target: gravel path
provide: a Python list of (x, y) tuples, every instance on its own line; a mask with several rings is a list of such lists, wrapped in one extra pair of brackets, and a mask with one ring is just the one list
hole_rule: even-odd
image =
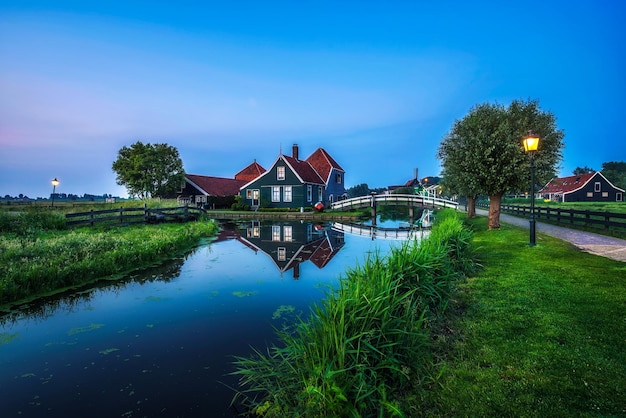
[[(602, 235), (590, 232), (582, 231), (540, 222), (536, 222), (536, 232), (558, 238), (569, 242), (584, 251), (616, 260), (626, 262), (626, 240)], [(518, 226), (529, 229), (529, 219), (523, 218), (501, 213), (500, 218), (501, 222)], [(477, 209), (476, 212), (480, 215), (488, 216), (488, 211)]]

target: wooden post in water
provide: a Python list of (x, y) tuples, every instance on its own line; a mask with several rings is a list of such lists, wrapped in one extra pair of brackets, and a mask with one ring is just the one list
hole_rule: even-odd
[(371, 211), (372, 225), (376, 226), (376, 220), (377, 216), (376, 209), (376, 202), (375, 197), (376, 193), (372, 191), (371, 196)]

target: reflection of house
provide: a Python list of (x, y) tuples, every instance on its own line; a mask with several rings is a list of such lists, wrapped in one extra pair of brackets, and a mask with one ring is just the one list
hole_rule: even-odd
[(239, 193), (240, 187), (265, 172), (264, 168), (255, 161), (254, 162), (236, 174), (234, 178), (226, 178), (188, 174), (185, 178), (185, 184), (178, 196), (178, 200), (183, 203), (202, 205), (208, 205), (209, 207), (228, 208), (235, 202), (235, 198)]
[(599, 172), (590, 173), (559, 178), (554, 178), (549, 182), (539, 191), (539, 195), (544, 198), (556, 201), (569, 202), (606, 202), (623, 201), (624, 197), (624, 190), (615, 186), (609, 181)]
[(327, 203), (347, 197), (344, 185), (344, 176), (345, 172), (333, 158), (322, 148), (317, 149), (307, 160), (300, 160), (298, 145), (293, 144), (291, 157), (281, 153), (272, 165), (271, 168), (241, 188), (241, 193), (244, 203), (254, 208), (260, 207), (287, 208), (308, 208), (319, 202)]
[(245, 245), (255, 251), (261, 251), (269, 256), (281, 273), (292, 270), (294, 279), (298, 279), (300, 275), (300, 263), (310, 261), (319, 268), (324, 268), (333, 257), (344, 245), (343, 233), (325, 228), (320, 224), (316, 225), (309, 223), (282, 221), (251, 221), (244, 231), (242, 231), (240, 241)]

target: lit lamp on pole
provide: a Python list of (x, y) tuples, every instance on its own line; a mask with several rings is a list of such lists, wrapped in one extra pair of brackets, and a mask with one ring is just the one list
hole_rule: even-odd
[(530, 195), (531, 199), (530, 210), (530, 239), (529, 246), (536, 246), (536, 224), (534, 207), (535, 195), (535, 173), (534, 156), (537, 151), (539, 143), (539, 137), (529, 130), (528, 135), (523, 138), (524, 151), (530, 156), (530, 168), (531, 176)]
[(52, 207), (54, 206), (54, 202), (56, 186), (60, 185), (59, 184), (59, 182), (57, 178), (55, 177), (51, 182), (53, 186), (52, 199)]

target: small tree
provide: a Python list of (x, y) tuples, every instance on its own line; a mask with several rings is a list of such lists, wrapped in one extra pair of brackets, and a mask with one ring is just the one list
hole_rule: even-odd
[(615, 186), (626, 190), (626, 162), (622, 161), (620, 162), (606, 162), (602, 164), (602, 174)]
[(539, 108), (538, 101), (527, 101), (515, 100), (507, 107), (495, 104), (482, 104), (475, 107), (462, 119), (456, 121), (448, 134), (443, 138), (438, 150), (438, 158), (442, 160), (444, 175), (444, 183), (448, 189), (466, 195), (468, 199), (468, 216), (473, 208), (475, 197), (479, 194), (489, 194), (490, 202), (488, 229), (498, 229), (502, 196), (508, 191), (519, 192), (527, 189), (530, 181), (529, 158), (525, 155), (521, 142), (530, 129), (541, 138), (540, 149), (535, 158), (536, 180), (544, 183), (555, 175), (557, 164), (561, 158), (563, 132), (556, 127), (556, 119), (552, 113), (543, 111)]
[(129, 147), (125, 146), (118, 151), (118, 157), (111, 167), (117, 175), (117, 183), (126, 187), (129, 195), (143, 198), (158, 197), (165, 197), (169, 194), (179, 190), (184, 181), (185, 177), (182, 161), (176, 148), (165, 144), (145, 144), (139, 141)]
[(576, 167), (573, 171), (573, 175), (577, 175), (593, 173), (596, 171), (594, 169), (587, 166), (583, 166), (585, 167)]

